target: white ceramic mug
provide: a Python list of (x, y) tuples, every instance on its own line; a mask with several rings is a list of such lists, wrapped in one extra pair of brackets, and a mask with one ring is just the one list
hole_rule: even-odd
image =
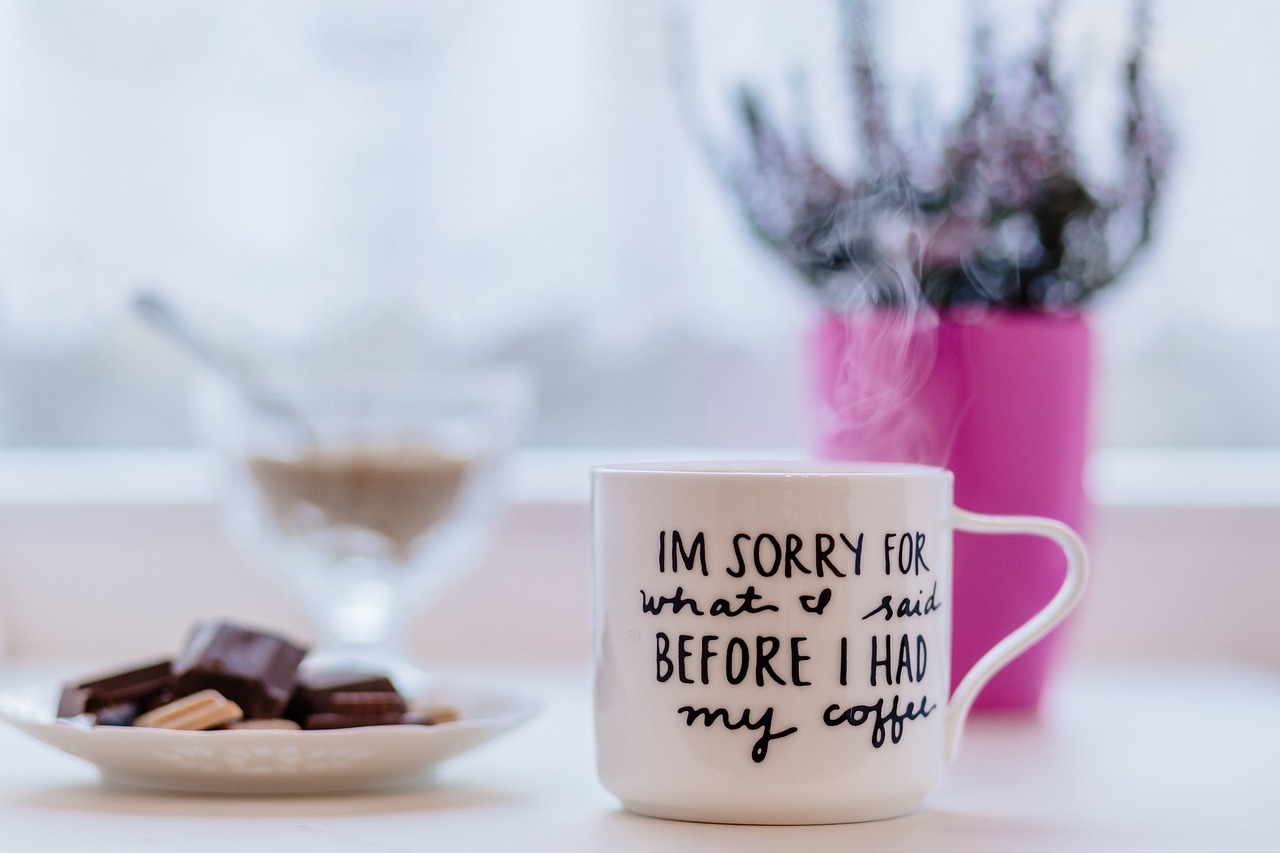
[[(953, 507), (951, 472), (938, 468), (897, 464), (744, 462), (611, 465), (593, 470), (594, 590), (593, 654), (598, 771), (603, 784), (631, 811), (661, 817), (727, 823), (790, 824), (851, 822), (899, 816), (915, 809), (935, 786), (956, 745), (969, 706), (987, 679), (1066, 616), (1083, 590), (1088, 557), (1072, 530), (1046, 518), (979, 516)], [(952, 532), (957, 529), (982, 533), (1030, 533), (1049, 537), (1066, 552), (1067, 576), (1052, 601), (980, 659), (949, 698)], [(1009, 584), (1018, 584), (1017, 566), (1009, 566)]]

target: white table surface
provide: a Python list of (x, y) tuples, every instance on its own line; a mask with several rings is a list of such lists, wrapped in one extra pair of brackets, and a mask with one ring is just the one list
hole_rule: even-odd
[(1280, 676), (1270, 672), (1199, 665), (1128, 666), (1068, 672), (1041, 720), (982, 718), (972, 721), (959, 755), (942, 785), (919, 811), (905, 818), (866, 824), (808, 827), (736, 827), (663, 821), (626, 814), (594, 778), (587, 676), (579, 669), (553, 668), (519, 673), (479, 673), (518, 682), (543, 694), (547, 706), (536, 722), (443, 765), (432, 779), (409, 789), (346, 796), (258, 798), (155, 794), (103, 787), (92, 766), (53, 750), (8, 727), (0, 727), (0, 851), (184, 851), (675, 850), (778, 851), (918, 850), (923, 851), (1280, 850)]

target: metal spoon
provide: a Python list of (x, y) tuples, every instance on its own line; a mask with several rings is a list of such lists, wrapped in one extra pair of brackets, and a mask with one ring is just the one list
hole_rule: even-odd
[(278, 392), (265, 384), (243, 364), (202, 334), (167, 299), (152, 291), (142, 291), (135, 295), (131, 306), (149, 325), (186, 351), (229, 383), (258, 411), (290, 422), (305, 436), (313, 439), (316, 433), (301, 413)]

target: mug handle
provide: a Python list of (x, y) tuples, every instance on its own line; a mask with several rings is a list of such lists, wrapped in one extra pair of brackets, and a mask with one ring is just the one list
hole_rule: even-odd
[(955, 755), (963, 725), (979, 692), (996, 673), (1063, 620), (1082, 595), (1088, 571), (1088, 557), (1082, 540), (1071, 528), (1060, 522), (1040, 517), (983, 515), (952, 507), (952, 525), (955, 530), (986, 534), (1033, 534), (1052, 539), (1063, 551), (1067, 560), (1066, 577), (1054, 597), (1037, 613), (984, 654), (965, 675), (952, 695), (945, 716), (945, 740), (947, 761)]

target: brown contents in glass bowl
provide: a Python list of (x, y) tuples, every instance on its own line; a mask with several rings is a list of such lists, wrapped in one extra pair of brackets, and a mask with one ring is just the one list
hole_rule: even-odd
[(278, 525), (288, 533), (305, 533), (320, 528), (353, 527), (372, 531), (385, 538), (398, 558), (406, 557), (419, 537), (450, 514), (474, 462), (444, 455), (426, 446), (401, 446), (385, 448), (362, 448), (347, 450), (312, 450), (292, 461), (254, 455), (247, 460), (247, 467), (260, 488)]

